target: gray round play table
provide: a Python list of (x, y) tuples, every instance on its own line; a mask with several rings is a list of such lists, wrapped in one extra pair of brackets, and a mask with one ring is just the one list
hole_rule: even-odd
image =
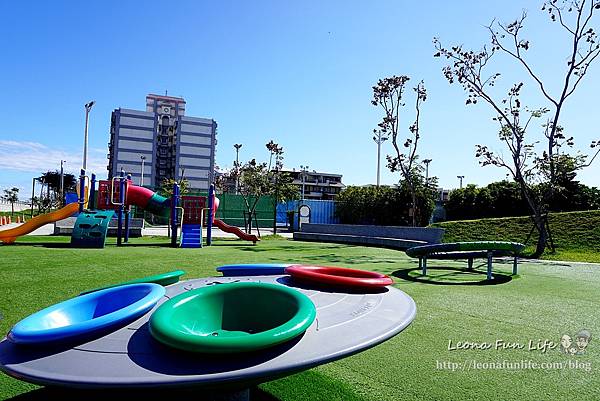
[(180, 282), (166, 287), (166, 294), (159, 304), (180, 293), (208, 285), (225, 285), (232, 282), (257, 281), (294, 287), (312, 300), (317, 310), (316, 319), (303, 335), (290, 342), (269, 349), (246, 354), (216, 355), (197, 354), (172, 349), (155, 341), (149, 333), (148, 324), (151, 312), (122, 328), (98, 338), (78, 344), (56, 348), (34, 348), (18, 346), (4, 339), (0, 344), (0, 370), (11, 376), (37, 384), (84, 388), (124, 388), (201, 386), (229, 391), (241, 389), (345, 357), (372, 347), (396, 335), (410, 324), (415, 317), (416, 309), (414, 301), (402, 291), (389, 287), (375, 293), (346, 292), (322, 288), (313, 288), (293, 282), (288, 276), (253, 276), (249, 277), (211, 277)]

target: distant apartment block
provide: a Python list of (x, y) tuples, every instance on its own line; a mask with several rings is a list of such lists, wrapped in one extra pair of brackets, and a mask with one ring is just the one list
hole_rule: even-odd
[[(119, 176), (121, 169), (130, 174), (135, 183), (154, 188), (160, 187), (165, 178), (180, 179), (182, 176), (188, 180), (191, 190), (207, 191), (213, 176), (214, 167), (217, 123), (211, 119), (185, 116), (186, 103), (183, 98), (150, 94), (146, 96), (146, 111), (121, 108), (112, 111), (110, 132), (108, 173), (109, 179)], [(142, 183), (142, 164), (144, 169)]]
[(292, 175), (293, 181), (292, 183), (298, 187), (300, 193), (302, 193), (302, 188), (304, 185), (304, 199), (328, 200), (332, 199), (346, 187), (342, 182), (342, 175), (340, 174), (325, 173), (314, 171), (305, 171), (293, 169), (294, 170), (285, 170)]

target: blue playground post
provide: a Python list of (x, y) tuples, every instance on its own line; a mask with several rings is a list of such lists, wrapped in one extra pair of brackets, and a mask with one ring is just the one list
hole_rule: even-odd
[(90, 190), (88, 202), (88, 209), (92, 210), (95, 209), (95, 192), (96, 176), (95, 174), (91, 174)]
[[(128, 244), (129, 236), (129, 226), (130, 220), (129, 222), (130, 216), (130, 206), (126, 206), (128, 207), (125, 207), (125, 229), (124, 242)], [(131, 174), (127, 174), (127, 182), (131, 183)]]
[(79, 186), (80, 184), (79, 198), (78, 203), (79, 201), (79, 213), (83, 212), (84, 208), (85, 196), (84, 191), (85, 193), (85, 170), (81, 168), (80, 173), (80, 181)]
[(209, 246), (212, 244), (212, 228), (214, 215), (213, 217), (214, 194), (215, 188), (214, 184), (211, 184), (209, 188), (208, 199), (208, 215), (207, 228), (206, 245)]
[(171, 243), (172, 247), (177, 247), (177, 210), (179, 198), (179, 187), (177, 183), (174, 183), (173, 188), (173, 194), (171, 200), (171, 232), (172, 236), (171, 239)]
[(121, 170), (119, 184), (120, 184), (119, 189), (119, 201), (118, 220), (117, 241), (117, 245), (120, 246), (122, 242), (123, 217), (125, 198), (125, 177), (124, 172), (125, 171)]

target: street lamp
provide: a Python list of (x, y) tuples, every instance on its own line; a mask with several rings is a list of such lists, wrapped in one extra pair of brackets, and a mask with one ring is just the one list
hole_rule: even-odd
[(141, 173), (140, 186), (143, 186), (144, 184), (144, 166), (146, 158), (144, 155), (142, 155), (140, 156), (141, 162)]
[(387, 135), (382, 133), (381, 131), (377, 131), (373, 137), (373, 139), (377, 145), (377, 171), (376, 184), (378, 188), (380, 185), (380, 159), (381, 151), (380, 153), (382, 143), (389, 139)]
[(458, 175), (457, 177), (460, 181), (460, 189), (464, 188), (463, 187), (463, 179), (466, 177), (463, 175)]
[(85, 112), (86, 110), (85, 119), (85, 123), (84, 142), (83, 163), (82, 167), (85, 171), (86, 170), (87, 166), (87, 159), (88, 137), (88, 130), (89, 114), (92, 108), (95, 103), (95, 101), (89, 101), (91, 102), (85, 104)]
[(428, 185), (428, 177), (429, 177), (428, 173), (429, 165), (432, 160), (433, 159), (424, 159), (423, 162), (426, 166), (426, 181), (425, 183), (427, 187)]
[(65, 160), (61, 160), (60, 163), (60, 198), (61, 206), (64, 206), (64, 176), (63, 163), (67, 163), (66, 162)]
[(234, 148), (236, 149), (236, 165), (235, 163), (236, 171), (235, 193), (238, 194), (239, 192), (239, 150), (242, 146), (242, 144), (234, 144)]
[(309, 167), (308, 165), (305, 166), (301, 165), (300, 166), (302, 173), (302, 200), (306, 199), (305, 198), (305, 181), (306, 173)]

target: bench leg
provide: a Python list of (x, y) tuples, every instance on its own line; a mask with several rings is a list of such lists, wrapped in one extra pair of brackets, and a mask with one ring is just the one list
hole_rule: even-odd
[(518, 259), (516, 255), (514, 256), (513, 267), (513, 275), (517, 275), (517, 273)]
[(468, 269), (471, 270), (473, 269), (473, 258), (468, 258)]
[(423, 258), (422, 269), (422, 274), (423, 276), (427, 275), (427, 258)]
[(492, 251), (488, 251), (487, 256), (487, 280), (491, 280), (492, 278), (492, 261), (493, 253)]
[(422, 257), (419, 257), (419, 269), (422, 269)]

